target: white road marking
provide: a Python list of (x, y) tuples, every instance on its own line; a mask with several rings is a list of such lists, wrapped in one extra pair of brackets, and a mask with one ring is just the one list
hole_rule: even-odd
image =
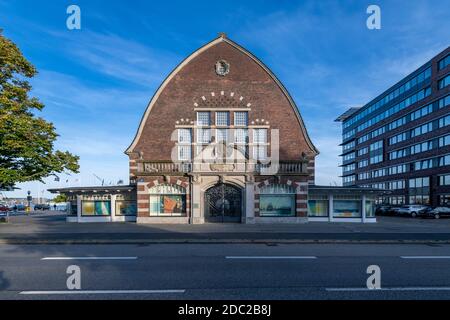
[(347, 291), (345, 292), (357, 291), (361, 292), (362, 291), (370, 291), (374, 292), (379, 291), (450, 291), (450, 287), (393, 287), (391, 288), (372, 289), (364, 288), (327, 288), (324, 290), (331, 292), (340, 292)]
[(136, 257), (45, 257), (40, 260), (135, 260), (138, 258)]
[(65, 290), (61, 291), (23, 291), (18, 294), (25, 295), (58, 295), (79, 294), (153, 294), (176, 293), (185, 293), (185, 290)]
[(450, 256), (401, 256), (402, 259), (450, 259)]
[(227, 256), (224, 258), (229, 259), (317, 259), (317, 257), (313, 256)]

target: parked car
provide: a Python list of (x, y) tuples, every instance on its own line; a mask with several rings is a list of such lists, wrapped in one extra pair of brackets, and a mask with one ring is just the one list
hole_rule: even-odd
[(424, 205), (404, 205), (399, 208), (396, 213), (400, 215), (408, 215), (414, 218), (415, 217), (417, 217), (417, 215), (422, 213), (424, 211), (429, 208), (428, 206)]
[(419, 213), (420, 216), (425, 218), (426, 217), (432, 217), (436, 219), (438, 219), (443, 216), (450, 216), (450, 207), (441, 206), (439, 207), (433, 208), (429, 208)]
[(34, 206), (34, 210), (41, 210), (43, 211), (50, 210), (50, 205), (46, 204), (37, 204)]
[(381, 205), (377, 206), (375, 213), (377, 215), (388, 215), (392, 214), (392, 206), (388, 205)]
[(2, 204), (0, 206), (0, 212), (6, 212), (10, 211), (8, 207)]

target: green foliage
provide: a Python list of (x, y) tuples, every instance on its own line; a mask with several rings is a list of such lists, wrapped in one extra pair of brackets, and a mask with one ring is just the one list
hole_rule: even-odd
[(34, 66), (28, 62), (14, 43), (4, 37), (0, 30), (0, 188), (9, 187), (17, 183), (36, 180), (40, 181), (44, 178), (56, 173), (67, 172), (79, 172), (78, 157), (66, 152), (54, 150), (54, 143), (58, 135), (55, 131), (53, 124), (35, 115), (45, 107), (36, 97), (28, 97), (32, 87), (27, 80), (35, 76), (37, 72)]
[(63, 194), (60, 194), (56, 196), (53, 200), (53, 202), (58, 203), (63, 203), (67, 202), (67, 196)]

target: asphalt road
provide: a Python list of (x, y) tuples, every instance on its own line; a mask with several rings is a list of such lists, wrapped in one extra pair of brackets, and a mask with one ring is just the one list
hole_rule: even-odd
[[(0, 299), (282, 299), (450, 299), (450, 245), (394, 245), (324, 244), (320, 245), (206, 244), (156, 244), (150, 245), (0, 245)], [(81, 271), (81, 291), (68, 291), (66, 284), (67, 277), (66, 270), (69, 265), (78, 265)], [(366, 281), (369, 276), (366, 272), (369, 265), (378, 265), (381, 269), (381, 290), (366, 290)]]

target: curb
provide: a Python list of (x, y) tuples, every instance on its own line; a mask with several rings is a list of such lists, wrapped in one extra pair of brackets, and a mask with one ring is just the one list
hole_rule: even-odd
[(307, 244), (436, 244), (450, 244), (450, 240), (382, 240), (366, 240), (334, 239), (312, 240), (290, 239), (283, 240), (277, 239), (260, 239), (256, 240), (242, 239), (160, 239), (131, 239), (113, 240), (91, 239), (87, 240), (73, 239), (48, 239), (0, 239), (0, 245), (103, 245), (136, 244), (222, 244)]

